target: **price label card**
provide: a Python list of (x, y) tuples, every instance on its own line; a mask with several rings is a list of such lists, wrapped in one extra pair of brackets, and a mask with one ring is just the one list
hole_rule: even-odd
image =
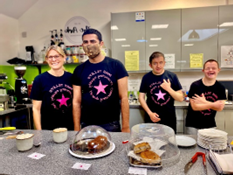
[(147, 169), (145, 168), (139, 168), (129, 167), (128, 173), (131, 174), (145, 175), (147, 175)]
[(74, 164), (72, 168), (74, 169), (87, 170), (90, 168), (91, 164), (80, 163), (78, 162)]
[(32, 154), (27, 157), (34, 159), (38, 159), (36, 160), (40, 159), (46, 155), (38, 153), (36, 153), (36, 152)]

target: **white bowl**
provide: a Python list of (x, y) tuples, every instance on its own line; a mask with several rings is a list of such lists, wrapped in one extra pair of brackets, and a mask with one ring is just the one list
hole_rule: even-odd
[(34, 134), (30, 134), (29, 133), (25, 134), (22, 134), (17, 136), (16, 139), (16, 144), (18, 151), (25, 151), (30, 150), (33, 146), (33, 138)]
[(53, 138), (54, 142), (58, 143), (62, 143), (66, 141), (67, 139), (68, 131), (67, 133), (67, 128), (56, 128), (58, 129), (54, 129), (53, 132)]

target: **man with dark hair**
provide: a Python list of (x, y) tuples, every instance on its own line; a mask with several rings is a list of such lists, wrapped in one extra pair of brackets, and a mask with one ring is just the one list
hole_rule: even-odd
[(198, 129), (200, 129), (216, 127), (215, 117), (216, 113), (216, 111), (221, 111), (224, 107), (226, 96), (225, 91), (225, 87), (219, 83), (216, 79), (217, 76), (220, 70), (218, 62), (216, 60), (210, 59), (205, 62), (203, 68), (202, 72), (204, 73), (204, 77), (203, 78), (192, 83), (188, 94), (190, 101), (190, 102), (186, 119), (186, 132), (189, 134), (197, 134)]
[[(143, 76), (140, 88), (139, 99), (141, 105), (146, 112), (145, 121), (147, 123), (158, 123), (166, 125), (172, 128), (176, 133), (176, 117), (174, 104), (174, 100), (183, 101), (182, 88), (176, 74), (166, 70), (164, 70), (165, 62), (164, 54), (160, 52), (153, 52), (149, 59), (150, 62), (149, 65), (152, 69), (152, 71)], [(147, 99), (145, 102), (145, 95), (147, 95)]]
[[(80, 131), (80, 123), (82, 128), (89, 125), (97, 125), (102, 127), (108, 131), (117, 132), (130, 132), (129, 125), (129, 114), (128, 91), (128, 74), (125, 68), (121, 62), (117, 60), (107, 57), (101, 54), (101, 49), (103, 45), (102, 37), (100, 32), (94, 29), (88, 29), (82, 34), (83, 45), (82, 43), (85, 52), (90, 59), (80, 65), (74, 70), (73, 77), (73, 113), (74, 127), (76, 131)], [(120, 119), (120, 110), (122, 117), (122, 129), (119, 121)]]

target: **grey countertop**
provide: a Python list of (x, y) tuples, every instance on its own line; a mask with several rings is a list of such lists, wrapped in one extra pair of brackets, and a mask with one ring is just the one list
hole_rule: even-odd
[[(76, 158), (69, 154), (69, 144), (71, 144), (76, 133), (75, 131), (68, 131), (68, 139), (65, 143), (59, 144), (54, 143), (52, 137), (52, 131), (44, 130), (40, 132), (42, 136), (42, 143), (40, 147), (34, 147), (30, 150), (25, 152), (18, 152), (16, 146), (16, 140), (9, 139), (9, 140), (4, 139), (0, 141), (0, 173), (3, 174), (26, 175), (51, 175), (55, 174), (70, 175), (74, 174), (87, 175), (124, 175), (128, 174), (128, 170), (130, 166), (128, 160), (126, 150), (126, 144), (122, 144), (122, 141), (127, 140), (131, 137), (129, 133), (110, 133), (112, 140), (115, 144), (116, 148), (113, 153), (105, 157), (94, 159), (89, 160)], [(167, 175), (180, 175), (184, 174), (184, 166), (198, 150), (204, 152), (206, 151), (200, 147), (196, 145), (188, 148), (180, 148), (180, 161), (168, 167), (164, 167), (160, 169), (155, 169), (147, 168), (147, 174), (150, 175), (154, 174)], [(187, 174), (198, 175), (204, 174), (204, 170), (201, 158), (198, 158), (197, 162), (195, 163)], [(77, 162), (92, 164), (88, 171), (74, 169), (70, 168)], [(30, 159), (27, 156), (35, 152), (47, 155), (39, 160)], [(215, 173), (209, 163), (207, 161), (207, 169), (209, 175), (214, 175)], [(24, 130), (25, 133), (34, 133), (34, 130)], [(233, 137), (229, 137), (232, 141)]]
[[(177, 109), (187, 109), (189, 104), (189, 102), (184, 102), (186, 101), (181, 102), (175, 101), (174, 105), (176, 108)], [(139, 103), (135, 104), (130, 104), (130, 109), (139, 109), (137, 108), (141, 109), (139, 108), (143, 109), (142, 108)], [(225, 104), (224, 109), (225, 110), (229, 110), (233, 109), (233, 104)]]
[(26, 104), (26, 107), (25, 108), (21, 108), (17, 110), (14, 109), (16, 108), (9, 108), (3, 111), (0, 111), (0, 116), (12, 113), (22, 110), (24, 110), (32, 107), (32, 104)]

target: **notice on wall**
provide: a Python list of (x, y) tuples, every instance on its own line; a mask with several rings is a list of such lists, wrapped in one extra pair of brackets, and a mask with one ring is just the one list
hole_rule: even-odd
[(141, 77), (137, 74), (133, 74), (135, 73), (131, 74), (130, 75), (128, 81), (128, 91), (139, 91), (140, 86), (141, 82)]
[(233, 67), (233, 46), (221, 46), (221, 67)]
[(135, 21), (137, 22), (141, 22), (145, 21), (145, 12), (136, 12), (135, 15)]
[(203, 53), (199, 53), (195, 54), (191, 53), (190, 56), (190, 68), (202, 68), (203, 64)]
[(165, 67), (163, 68), (168, 69), (174, 69), (175, 67), (175, 54), (164, 54), (166, 63), (165, 62)]
[(127, 71), (138, 71), (139, 69), (139, 51), (125, 51), (125, 67)]

